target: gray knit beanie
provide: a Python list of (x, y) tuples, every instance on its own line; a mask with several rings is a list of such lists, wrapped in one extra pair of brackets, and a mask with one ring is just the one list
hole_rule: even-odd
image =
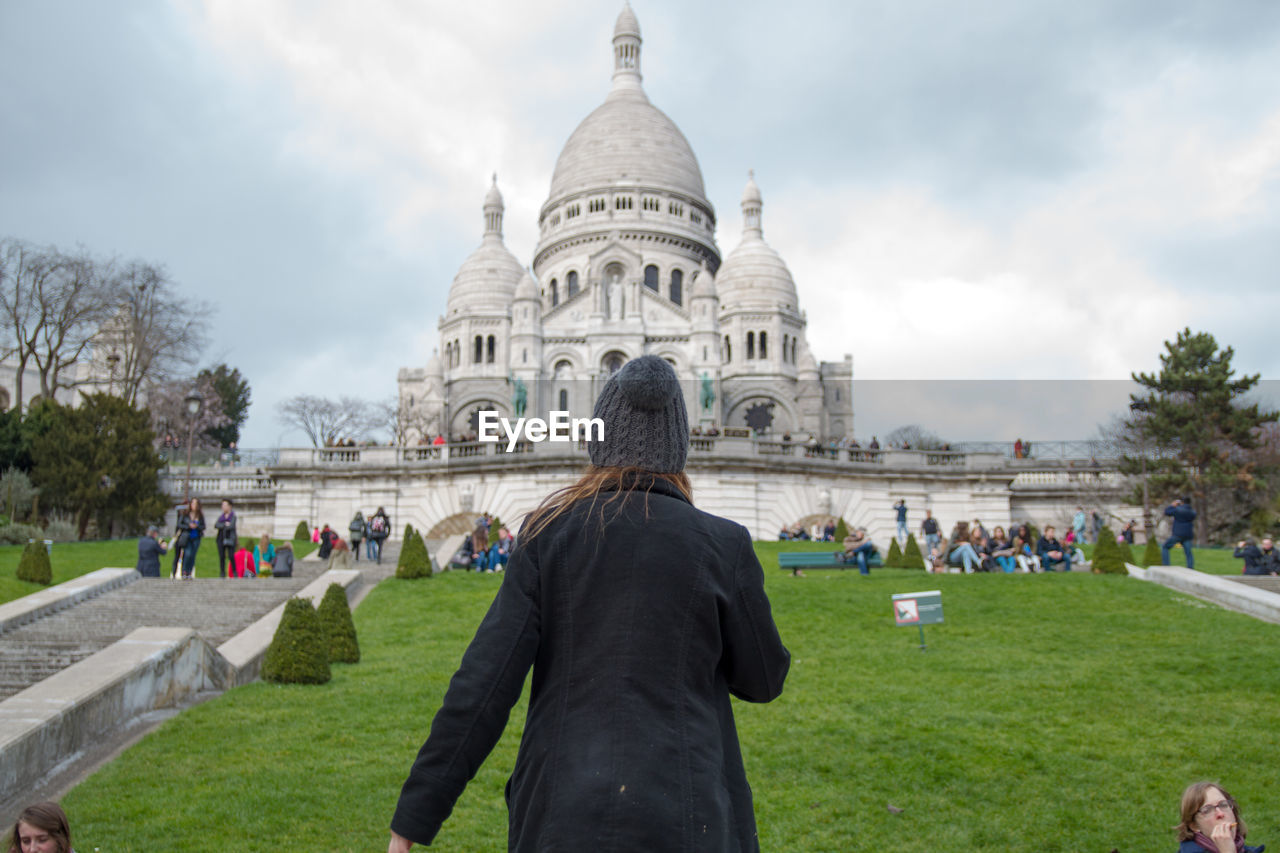
[(604, 467), (623, 467), (636, 466), (655, 473), (678, 473), (684, 470), (689, 444), (689, 429), (684, 397), (674, 370), (668, 362), (657, 356), (645, 355), (628, 362), (608, 379), (594, 407), (593, 417), (603, 420), (603, 439), (588, 442), (589, 454), (593, 464)]

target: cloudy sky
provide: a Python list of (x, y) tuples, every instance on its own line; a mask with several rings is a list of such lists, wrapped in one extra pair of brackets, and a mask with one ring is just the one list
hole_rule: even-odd
[[(854, 354), (859, 435), (914, 421), (952, 438), (1086, 438), (1106, 412), (1122, 405), (1129, 372), (1155, 369), (1162, 342), (1186, 325), (1234, 346), (1239, 370), (1280, 377), (1280, 4), (1267, 0), (1078, 0), (1056, 3), (1019, 0), (718, 2), (634, 1), (644, 38), (643, 69), (648, 96), (680, 126), (700, 159), (724, 254), (738, 244), (746, 169), (754, 169), (765, 199), (765, 237), (792, 268), (818, 359)], [(451, 278), (482, 234), (481, 201), (494, 171), (507, 202), (506, 241), (520, 259), (531, 260), (538, 214), (560, 146), (609, 90), (612, 27), (621, 3), (551, 0), (465, 4), (441, 0), (126, 2), (8, 0), (0, 11), (0, 235), (163, 263), (187, 292), (213, 302), (207, 363), (226, 361), (250, 378), (254, 401), (242, 445), (299, 444), (273, 414), (276, 402), (299, 393), (390, 398), (397, 369), (428, 360)], [(1017, 405), (1040, 379), (1098, 381), (1048, 387), (1072, 406)], [(1010, 384), (899, 385), (896, 380), (1021, 380)]]

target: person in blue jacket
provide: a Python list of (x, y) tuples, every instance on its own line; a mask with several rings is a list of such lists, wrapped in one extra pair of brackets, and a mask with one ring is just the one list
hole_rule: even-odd
[(1194, 561), (1191, 544), (1194, 537), (1194, 521), (1197, 516), (1189, 498), (1174, 499), (1170, 506), (1165, 509), (1164, 514), (1172, 518), (1171, 537), (1161, 545), (1162, 565), (1170, 565), (1170, 551), (1176, 544), (1181, 544), (1184, 550), (1186, 559), (1186, 568), (1194, 569)]
[(1203, 781), (1191, 784), (1183, 792), (1180, 808), (1180, 821), (1176, 829), (1179, 842), (1178, 853), (1263, 853), (1267, 845), (1249, 846), (1244, 844), (1247, 831), (1239, 806), (1232, 796), (1214, 782)]

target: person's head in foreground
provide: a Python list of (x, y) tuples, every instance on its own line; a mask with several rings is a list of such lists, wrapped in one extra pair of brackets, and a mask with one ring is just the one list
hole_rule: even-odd
[(1180, 821), (1176, 829), (1180, 844), (1179, 853), (1242, 853), (1259, 849), (1245, 846), (1246, 827), (1234, 798), (1214, 782), (1202, 781), (1190, 785), (1183, 791), (1180, 807)]
[(781, 693), (791, 660), (773, 622), (762, 570), (746, 527), (695, 508), (684, 470), (690, 438), (684, 395), (674, 369), (659, 357), (645, 356), (627, 363), (607, 380), (593, 410), (604, 426), (587, 441), (591, 465), (577, 482), (548, 496), (520, 528), (500, 589), (454, 675), (401, 793), (392, 824), (391, 853), (433, 841), (460, 794), (497, 742), (532, 668), (528, 707), (519, 750), (507, 785), (508, 845), (511, 850), (759, 850), (752, 801), (729, 697), (767, 703)]
[(42, 802), (27, 807), (19, 815), (13, 829), (8, 853), (71, 853), (71, 833), (67, 816), (56, 802)]

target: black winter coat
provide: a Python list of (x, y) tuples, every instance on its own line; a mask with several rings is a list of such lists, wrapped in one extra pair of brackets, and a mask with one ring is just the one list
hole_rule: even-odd
[(742, 761), (729, 695), (764, 703), (779, 696), (791, 660), (778, 635), (748, 531), (739, 525), (694, 509), (669, 483), (646, 480), (629, 492), (620, 512), (608, 504), (603, 537), (597, 511), (588, 519), (588, 502), (579, 502), (531, 541), (520, 536), (500, 589), (455, 674), (402, 792), (390, 827), (416, 843), (429, 843), (498, 739), (532, 665), (533, 679), (522, 743), (507, 789), (510, 851), (732, 851), (759, 850), (751, 796)]

